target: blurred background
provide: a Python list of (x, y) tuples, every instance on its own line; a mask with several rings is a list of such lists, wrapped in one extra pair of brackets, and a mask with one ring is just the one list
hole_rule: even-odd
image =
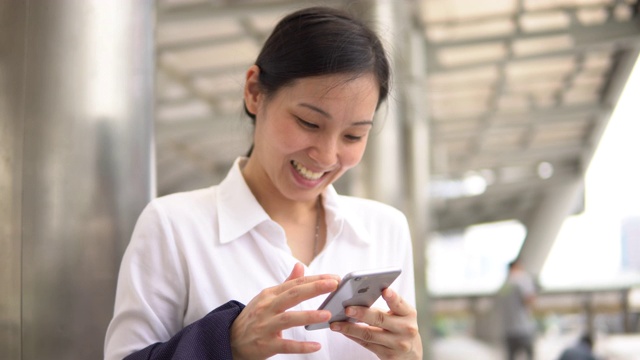
[(393, 62), (394, 80), (391, 99), (379, 113), (363, 163), (335, 184), (341, 193), (378, 199), (406, 212), (413, 232), (418, 307), (426, 359), (503, 359), (496, 318), (495, 295), (506, 278), (506, 265), (518, 256), (540, 290), (533, 309), (537, 325), (536, 360), (553, 360), (584, 331), (595, 335), (595, 352), (604, 359), (640, 359), (640, 81), (640, 6), (637, 0), (355, 0), (351, 1), (217, 0), (0, 0), (0, 351), (2, 359), (101, 359), (102, 341), (112, 312), (118, 266), (139, 212), (152, 197), (213, 185), (222, 179), (236, 157), (245, 154), (251, 142), (251, 126), (241, 107), (244, 74), (277, 21), (292, 10), (313, 5), (335, 6), (354, 12), (379, 33)]

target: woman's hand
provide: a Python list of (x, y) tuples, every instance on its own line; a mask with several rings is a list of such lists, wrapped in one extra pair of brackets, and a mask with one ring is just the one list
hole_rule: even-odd
[(390, 289), (385, 289), (382, 294), (390, 309), (387, 313), (378, 309), (354, 306), (346, 308), (346, 315), (357, 320), (361, 324), (345, 322), (335, 322), (330, 325), (331, 330), (341, 333), (373, 352), (381, 359), (422, 359), (423, 350), (420, 335), (418, 330), (416, 310), (405, 302), (397, 293)]
[(277, 286), (265, 289), (249, 302), (231, 326), (231, 346), (234, 359), (265, 359), (276, 354), (310, 353), (320, 350), (320, 344), (315, 342), (299, 341), (282, 338), (282, 330), (298, 326), (328, 321), (332, 314), (326, 310), (298, 311), (286, 311), (308, 299), (336, 290), (338, 283), (337, 277), (330, 275), (321, 275), (304, 277), (304, 267), (299, 263), (294, 266), (291, 273), (285, 282)]

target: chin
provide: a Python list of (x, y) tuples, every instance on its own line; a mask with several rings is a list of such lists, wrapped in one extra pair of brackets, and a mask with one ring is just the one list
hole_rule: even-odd
[(323, 193), (327, 186), (328, 185), (322, 184), (312, 189), (302, 189), (298, 188), (292, 189), (291, 188), (287, 191), (282, 193), (286, 198), (292, 201), (306, 202), (315, 200), (317, 197)]

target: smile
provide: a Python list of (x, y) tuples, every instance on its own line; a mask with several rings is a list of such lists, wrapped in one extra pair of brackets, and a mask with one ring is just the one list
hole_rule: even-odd
[(314, 172), (308, 169), (301, 164), (293, 160), (292, 159), (291, 163), (298, 173), (304, 178), (308, 180), (317, 180), (323, 176), (325, 172)]

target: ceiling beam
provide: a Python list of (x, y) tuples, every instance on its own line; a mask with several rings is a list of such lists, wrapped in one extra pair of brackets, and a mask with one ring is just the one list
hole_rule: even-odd
[(159, 44), (156, 46), (157, 52), (160, 55), (167, 52), (177, 52), (185, 50), (191, 50), (202, 47), (211, 47), (230, 44), (234, 44), (250, 37), (244, 33), (240, 33), (238, 34), (234, 34), (222, 36), (212, 36), (203, 38), (182, 40), (177, 40)]
[[(533, 34), (522, 34), (518, 33), (494, 37), (460, 41), (449, 41), (444, 45), (427, 40), (427, 65), (428, 73), (432, 74), (491, 65), (496, 65), (503, 67), (512, 62), (547, 58), (550, 57), (582, 54), (586, 51), (597, 49), (628, 48), (640, 48), (640, 23), (635, 18), (629, 21), (622, 22), (611, 19), (602, 24), (587, 26), (579, 24), (573, 24), (564, 31), (541, 32)], [(576, 43), (569, 49), (551, 51), (529, 55), (517, 56), (508, 50), (506, 57), (499, 60), (481, 61), (456, 65), (445, 65), (440, 62), (437, 54), (441, 51), (467, 45), (477, 46), (486, 43), (502, 42), (509, 50), (514, 41), (525, 38), (541, 38), (556, 35), (570, 35)]]
[(158, 6), (157, 19), (159, 23), (178, 22), (205, 19), (210, 19), (236, 17), (270, 14), (276, 12), (280, 12), (284, 13), (314, 5), (322, 4), (328, 6), (338, 6), (343, 5), (343, 1), (335, 0), (326, 0), (321, 2), (311, 0), (285, 1), (255, 2), (249, 2), (231, 1), (224, 4), (207, 3), (191, 4), (175, 6)]

